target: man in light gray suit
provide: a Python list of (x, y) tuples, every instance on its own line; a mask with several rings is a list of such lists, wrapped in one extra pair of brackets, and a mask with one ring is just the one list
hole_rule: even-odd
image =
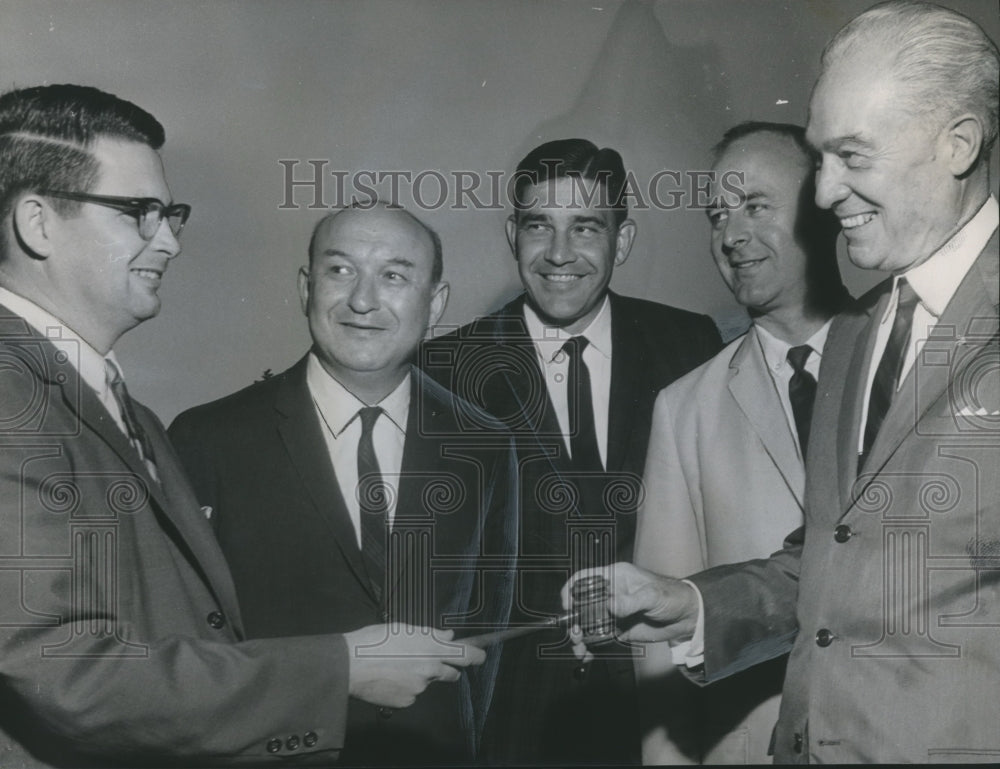
[[(751, 329), (706, 363), (660, 392), (655, 407), (645, 473), (646, 500), (639, 514), (635, 563), (656, 572), (684, 575), (713, 566), (766, 556), (780, 547), (785, 535), (802, 524), (805, 477), (803, 457), (820, 361), (831, 319), (848, 298), (836, 262), (837, 219), (814, 204), (814, 164), (801, 126), (748, 121), (729, 130), (714, 150), (714, 191), (707, 213), (711, 229), (711, 253), (726, 284), (753, 319)], [(784, 656), (707, 689), (698, 689), (674, 669), (668, 643), (651, 644), (634, 660), (642, 691), (643, 763), (659, 764), (693, 760), (708, 763), (758, 763), (769, 761), (768, 746), (777, 715), (786, 660)], [(741, 195), (728, 189), (739, 178)]]
[(816, 200), (839, 218), (852, 263), (892, 274), (834, 320), (824, 353), (808, 450), (805, 522), (771, 558), (708, 569), (684, 581), (657, 575), (628, 564), (615, 564), (610, 609), (629, 624), (626, 639), (691, 641), (686, 667), (693, 678), (710, 683), (791, 651), (775, 741), (777, 762), (996, 762), (1000, 756), (1000, 729), (996, 708), (1000, 614), (1000, 345), (998, 341), (998, 203), (990, 193), (989, 158), (998, 133), (1000, 52), (979, 26), (961, 14), (927, 3), (891, 2), (873, 7), (845, 26), (824, 50), (821, 73), (811, 98), (807, 137), (819, 156)]

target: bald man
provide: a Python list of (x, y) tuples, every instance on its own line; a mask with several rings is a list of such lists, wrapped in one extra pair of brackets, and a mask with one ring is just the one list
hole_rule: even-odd
[[(384, 623), (406, 623), (430, 634), (447, 629), (466, 634), (506, 625), (512, 594), (512, 554), (517, 532), (514, 501), (515, 467), (511, 444), (490, 418), (410, 366), (414, 351), (429, 325), (439, 319), (447, 300), (439, 238), (426, 224), (399, 207), (375, 203), (345, 209), (320, 220), (310, 242), (309, 264), (298, 272), (298, 290), (313, 342), (311, 350), (291, 369), (223, 399), (181, 414), (169, 431), (193, 480), (201, 503), (212, 507), (214, 528), (232, 570), (250, 638), (309, 635)], [(351, 698), (342, 763), (350, 765), (466, 764), (475, 759), (480, 734), (492, 696), (498, 653), (490, 648), (484, 664), (447, 681), (433, 681), (411, 706), (393, 710)]]

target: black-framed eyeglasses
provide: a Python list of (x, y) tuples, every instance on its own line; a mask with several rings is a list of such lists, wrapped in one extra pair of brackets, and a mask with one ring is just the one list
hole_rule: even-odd
[(140, 236), (146, 240), (150, 240), (156, 235), (162, 221), (166, 220), (171, 231), (178, 238), (191, 212), (190, 205), (178, 203), (167, 205), (155, 198), (141, 197), (137, 198), (97, 195), (85, 193), (53, 190), (40, 190), (41, 194), (81, 202), (97, 204), (119, 210), (136, 218)]

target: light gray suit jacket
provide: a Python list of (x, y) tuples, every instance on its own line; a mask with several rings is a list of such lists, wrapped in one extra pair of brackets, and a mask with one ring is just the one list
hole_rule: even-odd
[(996, 708), (1000, 665), (1000, 348), (998, 341), (998, 241), (996, 232), (957, 289), (894, 399), (862, 472), (857, 472), (860, 420), (877, 327), (890, 295), (887, 280), (835, 320), (824, 354), (808, 455), (805, 531), (789, 538), (783, 551), (767, 560), (714, 569), (693, 578), (705, 598), (705, 680), (715, 679), (791, 650), (777, 733), (777, 762), (943, 762), (1000, 760), (1000, 721)]
[[(635, 561), (639, 565), (661, 573), (683, 576), (713, 566), (763, 557), (780, 548), (784, 537), (803, 522), (804, 469), (802, 459), (762, 353), (755, 326), (709, 361), (660, 392), (656, 402), (644, 481), (647, 495), (639, 516)], [(753, 671), (701, 692), (673, 671), (668, 644), (647, 644), (644, 656), (636, 657), (636, 672), (643, 695), (643, 759), (646, 764), (660, 764), (700, 758), (707, 763), (758, 763), (771, 761), (766, 752), (778, 711), (783, 662), (772, 663), (766, 671)]]

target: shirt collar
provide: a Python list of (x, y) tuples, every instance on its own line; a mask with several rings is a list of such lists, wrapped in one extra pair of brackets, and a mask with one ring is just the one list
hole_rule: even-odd
[(545, 324), (527, 302), (523, 306), (527, 330), (545, 362), (551, 363), (566, 341), (574, 336), (586, 336), (590, 346), (610, 361), (611, 353), (611, 311), (609, 297), (605, 295), (600, 311), (586, 328), (578, 334), (572, 334), (559, 327)]
[[(995, 197), (990, 196), (976, 214), (946, 243), (928, 259), (919, 265), (902, 274), (906, 279), (925, 308), (937, 318), (941, 316), (977, 257), (982, 251), (1000, 222), (1000, 207)], [(899, 277), (893, 280), (893, 297), (882, 320), (886, 320), (894, 309), (898, 293), (897, 288)]]
[[(357, 415), (360, 409), (367, 406), (324, 369), (314, 352), (310, 352), (308, 357), (306, 377), (309, 390), (327, 425), (335, 437), (339, 437)], [(389, 420), (401, 432), (405, 434), (405, 427), (408, 415), (410, 396), (409, 389), (411, 374), (407, 374), (401, 383), (390, 393), (378, 403)]]
[[(768, 367), (779, 372), (783, 366), (787, 365), (787, 354), (793, 345), (777, 338), (762, 326), (755, 323), (753, 327), (756, 331), (759, 342)], [(832, 321), (831, 317), (804, 343), (811, 347), (815, 355), (821, 357)]]
[[(71, 328), (53, 315), (33, 302), (0, 286), (0, 303), (21, 317), (59, 350), (66, 354), (70, 363), (75, 367), (84, 383), (101, 395), (107, 388), (105, 364), (103, 356)], [(107, 357), (122, 371), (113, 352), (109, 352)]]

